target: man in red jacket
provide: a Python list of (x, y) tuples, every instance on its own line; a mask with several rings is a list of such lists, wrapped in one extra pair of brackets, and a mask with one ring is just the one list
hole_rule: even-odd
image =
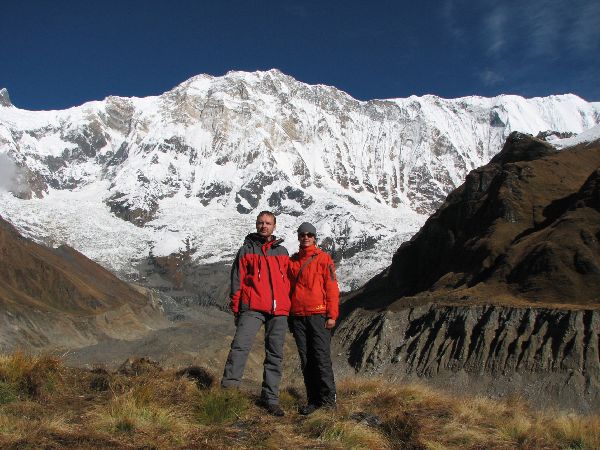
[(291, 258), (288, 272), (291, 284), (291, 307), (289, 323), (298, 348), (307, 396), (307, 404), (299, 409), (301, 414), (307, 415), (322, 407), (336, 407), (336, 390), (330, 352), (331, 331), (337, 322), (339, 308), (339, 290), (333, 262), (329, 254), (316, 247), (316, 229), (312, 224), (305, 222), (297, 229), (300, 248)]
[(279, 387), (282, 371), (283, 350), (288, 316), (290, 308), (288, 271), (289, 255), (286, 248), (281, 245), (282, 239), (276, 239), (273, 233), (276, 226), (276, 219), (273, 213), (263, 210), (258, 216), (256, 222), (256, 232), (246, 236), (244, 243), (238, 252), (231, 271), (231, 297), (230, 307), (235, 316), (236, 331), (225, 367), (221, 385), (226, 388), (239, 386), (253, 341), (261, 326), (265, 325), (265, 354), (261, 401), (269, 413), (276, 416), (283, 416), (284, 412), (279, 405)]

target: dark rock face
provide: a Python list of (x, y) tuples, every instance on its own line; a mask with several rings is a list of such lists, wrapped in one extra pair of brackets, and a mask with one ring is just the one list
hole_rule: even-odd
[(271, 174), (260, 172), (242, 187), (236, 194), (237, 211), (242, 214), (249, 214), (257, 207), (264, 192), (265, 187), (272, 184), (278, 177), (277, 174)]
[(336, 336), (337, 344), (355, 370), (381, 373), (398, 379), (425, 378), (441, 385), (500, 395), (514, 392), (527, 397), (539, 406), (553, 405), (587, 411), (600, 411), (600, 355), (598, 345), (600, 338), (600, 145), (592, 144), (558, 152), (547, 143), (525, 135), (513, 133), (500, 153), (487, 165), (471, 172), (463, 185), (451, 193), (444, 203), (415, 236), (397, 250), (391, 266), (346, 300), (341, 307), (344, 319)]
[(494, 110), (490, 112), (490, 126), (495, 127), (505, 127), (506, 125), (502, 120), (500, 117), (499, 113)]
[(321, 241), (319, 245), (322, 249), (330, 254), (335, 262), (338, 262), (345, 258), (349, 258), (361, 252), (374, 248), (377, 241), (376, 237), (366, 235), (361, 239), (356, 240), (352, 243), (350, 243), (346, 233), (332, 238), (326, 238)]
[(509, 136), (502, 150), (491, 159), (490, 164), (498, 163), (503, 164), (522, 161), (531, 161), (553, 154), (557, 153), (557, 150), (549, 144), (543, 141), (531, 138), (531, 136), (515, 132)]
[[(407, 193), (409, 200), (416, 211), (422, 214), (427, 214), (436, 209), (443, 201), (447, 192), (440, 186), (452, 186), (452, 182), (448, 173), (442, 168), (431, 173), (429, 168), (422, 166), (418, 166), (409, 173), (408, 182), (410, 188)], [(440, 183), (432, 182), (436, 181)]]
[(13, 105), (12, 104), (9, 95), (8, 91), (6, 88), (2, 88), (1, 90), (0, 88), (0, 106), (8, 107)]
[(348, 320), (344, 321), (336, 333), (337, 351), (346, 354), (351, 365), (356, 371), (390, 376), (399, 381), (425, 379), (429, 382), (458, 391), (481, 392), (497, 396), (516, 394), (523, 395), (533, 404), (539, 407), (554, 405), (588, 412), (600, 410), (600, 372), (598, 338), (600, 331), (600, 313), (596, 310), (567, 310), (499, 307), (495, 306), (457, 307), (427, 304), (394, 311), (355, 314)]
[[(268, 203), (272, 210), (276, 215), (281, 214), (287, 214), (298, 217), (302, 215), (304, 210), (309, 207), (314, 203), (314, 199), (309, 195), (300, 189), (296, 189), (288, 185), (285, 189), (272, 193), (268, 200)], [(298, 205), (298, 209), (288, 206), (282, 204), (282, 202), (289, 199), (293, 201)]]
[(127, 142), (123, 142), (119, 147), (116, 152), (109, 152), (105, 155), (100, 155), (97, 160), (102, 164), (110, 168), (114, 168), (122, 163), (128, 158), (129, 154), (129, 148)]
[[(379, 302), (388, 304), (404, 296), (412, 296), (424, 291), (447, 292), (469, 289), (469, 294), (488, 299), (489, 292), (477, 292), (489, 285), (499, 284), (501, 292), (527, 301), (561, 303), (568, 298), (570, 303), (597, 304), (600, 281), (592, 270), (582, 274), (582, 267), (600, 266), (597, 242), (592, 237), (600, 234), (600, 210), (593, 205), (597, 190), (597, 176), (589, 172), (600, 165), (600, 147), (557, 151), (549, 144), (515, 132), (508, 140), (504, 148), (489, 164), (471, 172), (463, 185), (451, 193), (440, 208), (414, 237), (399, 248), (389, 269), (367, 285), (366, 290), (375, 292)], [(367, 293), (359, 298), (374, 297)]]
[(570, 138), (577, 135), (575, 134), (577, 133), (569, 132), (560, 132), (548, 130), (547, 131), (543, 131), (538, 133), (536, 136), (537, 139), (540, 139), (546, 141), (551, 137), (562, 139)]
[(120, 131), (124, 134), (127, 135), (131, 129), (132, 120), (135, 109), (129, 100), (117, 97), (110, 97), (107, 99), (106, 114), (103, 118), (107, 126)]
[(579, 207), (583, 206), (600, 210), (600, 168), (597, 168), (586, 181), (578, 193), (574, 207)]
[(132, 207), (128, 199), (121, 193), (116, 193), (104, 201), (114, 215), (139, 227), (143, 227), (149, 221), (153, 220), (155, 214), (158, 209), (158, 202), (154, 200), (148, 202), (149, 208), (138, 208)]
[(14, 161), (10, 155), (2, 154), (0, 157), (0, 165), (2, 168), (2, 174), (3, 178), (0, 181), (0, 187), (10, 192), (16, 197), (22, 199), (31, 199), (34, 195), (41, 197), (43, 193), (46, 193), (48, 188), (39, 174), (33, 172), (25, 165), (20, 161)]
[(194, 148), (188, 145), (184, 142), (182, 138), (176, 137), (171, 137), (159, 143), (156, 147), (157, 150), (163, 153), (185, 154), (191, 157), (196, 151)]
[(90, 158), (95, 158), (98, 150), (107, 145), (107, 137), (103, 131), (100, 123), (96, 120), (94, 120), (86, 127), (76, 132), (71, 130), (67, 133), (62, 135), (61, 138), (67, 142), (71, 142), (77, 145), (75, 149), (68, 157), (68, 162), (83, 162)]
[(202, 204), (206, 207), (213, 199), (217, 198), (222, 197), (231, 192), (232, 188), (229, 186), (216, 182), (210, 184), (200, 193), (198, 195)]
[(19, 176), (18, 174), (19, 181), (16, 187), (11, 191), (15, 197), (22, 199), (32, 199), (34, 196), (41, 197), (48, 192), (48, 186), (42, 176), (26, 167), (19, 167)]

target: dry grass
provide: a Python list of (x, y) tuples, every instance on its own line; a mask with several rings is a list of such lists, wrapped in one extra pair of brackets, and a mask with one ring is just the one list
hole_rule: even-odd
[(196, 417), (201, 424), (208, 425), (215, 425), (230, 424), (241, 418), (251, 405), (248, 396), (236, 390), (214, 390), (198, 396), (197, 413)]
[(133, 391), (113, 398), (108, 403), (98, 408), (89, 415), (89, 423), (93, 426), (111, 432), (120, 432), (129, 433), (138, 432), (148, 433), (155, 430), (162, 434), (179, 433), (182, 429), (181, 425), (182, 421), (175, 408), (165, 408), (153, 402), (149, 402), (139, 397)]
[(359, 449), (385, 449), (390, 447), (389, 441), (384, 434), (375, 429), (340, 415), (335, 412), (327, 410), (318, 410), (310, 416), (303, 420), (300, 426), (301, 432), (323, 443), (332, 447)]
[(560, 443), (562, 448), (581, 449), (600, 449), (600, 417), (581, 417), (573, 415), (561, 415), (550, 420), (545, 430), (546, 432), (545, 437), (550, 440)]
[(53, 357), (46, 355), (35, 357), (19, 351), (9, 356), (5, 355), (0, 355), (0, 403), (4, 403), (12, 401), (11, 397), (21, 397), (38, 398), (46, 394), (51, 391), (60, 375), (59, 370), (60, 364), (59, 360)]
[(88, 371), (63, 367), (58, 360), (45, 356), (37, 357), (17, 353), (0, 357), (0, 448), (240, 448), (419, 449), (600, 449), (600, 417), (534, 413), (519, 399), (496, 401), (483, 397), (457, 398), (425, 386), (391, 384), (379, 379), (346, 379), (338, 382), (338, 410), (319, 410), (306, 418), (295, 412), (304, 401), (303, 389), (299, 386), (289, 386), (281, 391), (281, 403), (286, 412), (285, 418), (270, 417), (256, 403), (257, 397), (247, 392), (214, 388), (203, 389), (194, 379), (183, 378), (174, 370), (154, 371), (132, 375), (113, 373), (103, 370)]

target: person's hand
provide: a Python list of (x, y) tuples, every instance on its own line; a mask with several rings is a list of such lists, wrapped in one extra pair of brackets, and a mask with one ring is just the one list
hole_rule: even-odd
[(336, 323), (337, 322), (333, 319), (327, 319), (325, 323), (325, 328), (327, 329), (331, 329), (335, 327)]

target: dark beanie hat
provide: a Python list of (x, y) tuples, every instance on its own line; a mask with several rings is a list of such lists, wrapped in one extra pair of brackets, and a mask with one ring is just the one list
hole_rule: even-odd
[(297, 233), (310, 233), (314, 235), (316, 237), (317, 235), (316, 228), (311, 224), (307, 222), (303, 222), (298, 228)]

